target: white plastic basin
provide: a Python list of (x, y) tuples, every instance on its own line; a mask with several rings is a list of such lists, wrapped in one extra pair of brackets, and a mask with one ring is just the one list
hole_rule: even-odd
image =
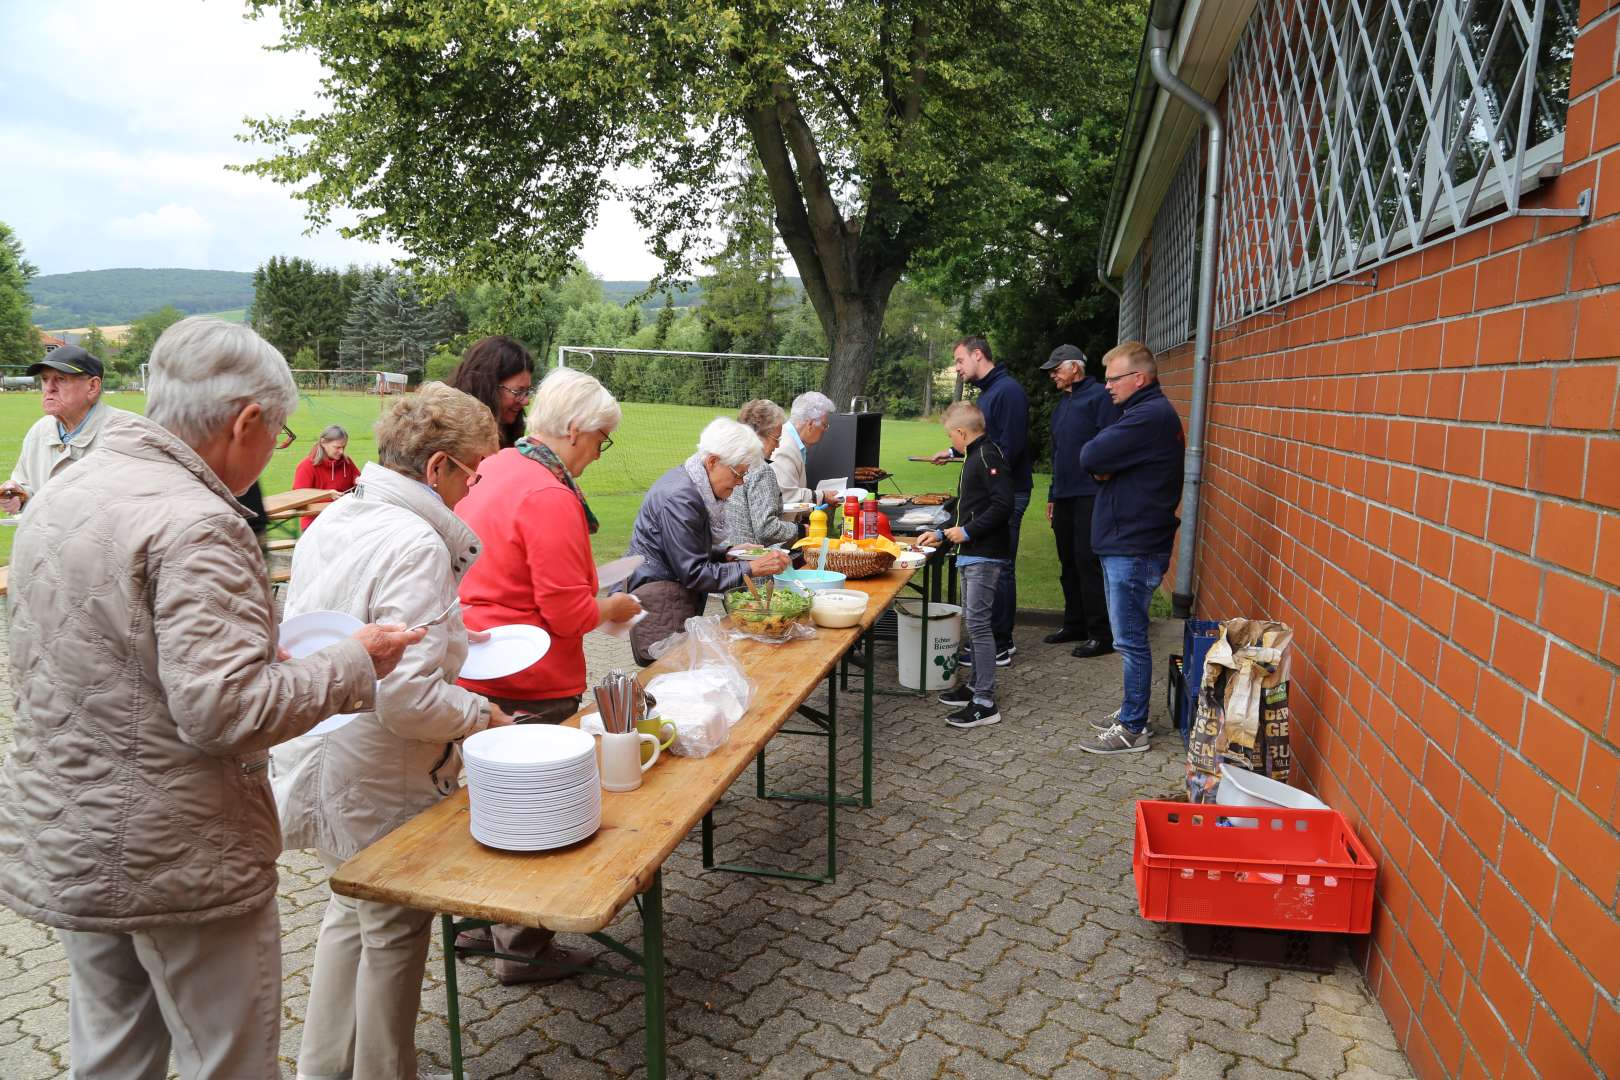
[(1221, 805), (1265, 807), (1280, 807), (1296, 809), (1328, 809), (1326, 804), (1307, 793), (1253, 772), (1235, 768), (1223, 763), (1221, 780), (1217, 788), (1216, 801)]

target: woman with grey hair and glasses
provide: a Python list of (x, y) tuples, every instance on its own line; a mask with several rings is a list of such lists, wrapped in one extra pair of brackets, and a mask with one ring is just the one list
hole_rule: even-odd
[[(729, 538), (734, 543), (768, 545), (791, 542), (799, 538), (800, 528), (782, 517), (783, 496), (773, 468), (763, 466), (749, 470), (744, 482), (733, 492), (726, 504)], [(770, 462), (780, 443), (786, 418), (782, 409), (770, 400), (758, 399), (743, 404), (737, 420), (759, 436), (765, 461)]]
[(262, 557), (238, 499), (291, 437), (284, 424), (298, 400), (287, 363), (271, 345), (246, 326), (193, 316), (166, 329), (150, 352), (147, 415), (110, 419), (95, 450), (36, 494), (12, 555), (10, 661), (19, 688), (12, 751), (0, 772), (0, 903), (28, 918), (56, 927), (70, 967), (69, 1044), (75, 1076), (163, 1076), (171, 1056), (181, 1076), (277, 1076), (282, 981), (276, 863), (282, 841), (266, 769), (269, 747), (300, 735), (333, 713), (372, 708), (377, 687), (422, 632), (377, 623), (298, 660), (279, 652), (273, 604)]
[(682, 629), (686, 619), (701, 612), (708, 596), (741, 586), (744, 573), (766, 577), (787, 568), (790, 556), (779, 548), (747, 563), (726, 561), (726, 502), (754, 467), (763, 468), (763, 448), (757, 435), (743, 424), (728, 418), (717, 418), (702, 431), (697, 449), (684, 463), (666, 472), (648, 491), (633, 526), (628, 552), (644, 559), (627, 584), (648, 615), (630, 631), (633, 653), (638, 665), (652, 663), (649, 646)]

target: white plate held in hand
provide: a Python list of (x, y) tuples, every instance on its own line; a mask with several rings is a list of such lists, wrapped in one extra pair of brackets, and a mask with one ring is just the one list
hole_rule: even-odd
[(279, 628), (279, 646), (297, 660), (351, 636), (365, 625), (358, 619), (343, 612), (331, 611), (314, 611), (304, 613), (285, 620)]
[[(353, 635), (365, 625), (358, 619), (345, 613), (333, 611), (314, 611), (295, 616), (284, 621), (279, 628), (279, 646), (295, 659), (303, 658)], [(327, 718), (308, 731), (306, 735), (324, 735), (343, 727), (355, 718), (356, 713), (339, 713)]]
[(459, 674), (461, 678), (483, 680), (503, 678), (520, 672), (541, 660), (549, 652), (550, 636), (541, 628), (525, 624), (513, 624), (489, 628), (486, 632), (489, 636), (486, 641), (469, 644), (467, 656)]

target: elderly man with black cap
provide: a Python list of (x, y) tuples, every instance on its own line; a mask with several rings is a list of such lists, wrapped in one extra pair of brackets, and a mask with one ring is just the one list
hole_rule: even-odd
[(1060, 629), (1044, 637), (1047, 644), (1078, 642), (1071, 655), (1083, 658), (1109, 654), (1113, 649), (1101, 563), (1091, 546), (1091, 521), (1099, 485), (1080, 465), (1081, 450), (1097, 433), (1119, 419), (1120, 411), (1101, 382), (1086, 375), (1084, 353), (1075, 345), (1065, 344), (1055, 348), (1041, 370), (1047, 371), (1061, 396), (1051, 418), (1053, 465), (1047, 515), (1053, 529), (1061, 566), (1060, 579), (1064, 595), (1064, 623)]
[(100, 404), (104, 366), (100, 360), (78, 346), (61, 346), (27, 369), (27, 374), (41, 377), (43, 417), (26, 432), (19, 457), (8, 482), (0, 485), (0, 511), (16, 513), (49, 479), (91, 451), (110, 416), (123, 412)]

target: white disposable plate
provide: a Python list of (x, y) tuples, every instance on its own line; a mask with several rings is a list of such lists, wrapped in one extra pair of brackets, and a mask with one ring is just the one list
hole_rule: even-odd
[(543, 658), (549, 650), (550, 636), (541, 628), (525, 624), (513, 624), (488, 628), (489, 638), (482, 642), (469, 644), (467, 656), (459, 674), (461, 678), (480, 680), (498, 679), (523, 671)]
[(306, 736), (324, 736), (342, 728), (351, 722), (360, 714), (356, 713), (341, 713), (330, 716), (306, 732)]
[(596, 772), (593, 753), (581, 753), (575, 756), (553, 762), (512, 764), (464, 754), (464, 761), (469, 774), (492, 780), (507, 782), (547, 785)]
[(594, 737), (575, 728), (553, 725), (509, 725), (485, 730), (468, 737), (463, 744), (464, 755), (482, 762), (523, 766), (572, 764), (585, 755), (593, 754), (595, 749)]
[(644, 561), (644, 556), (637, 554), (631, 554), (597, 567), (598, 585), (599, 590), (607, 590), (627, 580)]
[(353, 635), (365, 625), (360, 620), (346, 613), (334, 611), (315, 611), (304, 613), (285, 620), (280, 626), (278, 636), (279, 646), (295, 658), (302, 658)]
[(916, 570), (925, 564), (927, 556), (920, 552), (905, 552), (895, 559), (894, 566), (899, 569)]
[(521, 852), (534, 852), (570, 846), (593, 835), (600, 828), (600, 820), (585, 823), (572, 830), (558, 834), (509, 836), (484, 832), (474, 823), (471, 830), (474, 839), (485, 846), (501, 850)]
[(0, 518), (0, 526), (19, 526), (22, 520), (22, 516), (14, 516), (10, 517)]

